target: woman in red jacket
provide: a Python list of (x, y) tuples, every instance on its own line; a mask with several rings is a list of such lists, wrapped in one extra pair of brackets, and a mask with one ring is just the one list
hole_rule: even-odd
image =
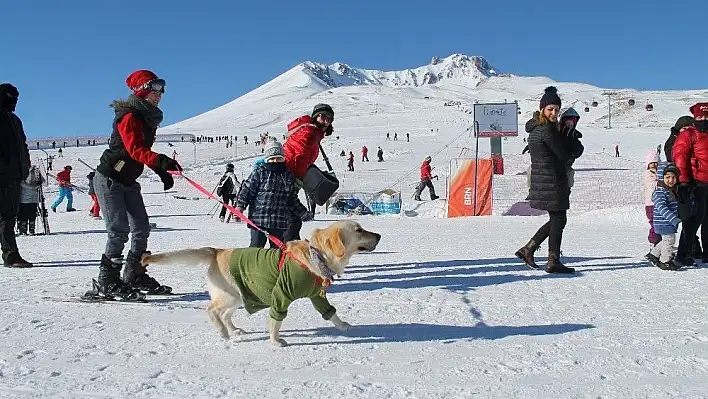
[[(686, 195), (692, 191), (695, 196), (695, 208), (689, 217), (682, 217), (683, 226), (676, 257), (675, 262), (689, 267), (694, 263), (692, 258), (686, 255), (693, 253), (694, 237), (700, 226), (701, 228), (701, 238), (704, 248), (708, 240), (708, 227), (706, 217), (706, 205), (708, 201), (708, 102), (694, 104), (690, 109), (694, 117), (693, 125), (681, 130), (677, 137), (672, 150), (672, 157), (680, 172), (679, 179), (680, 183), (679, 192)], [(703, 263), (708, 263), (708, 254), (703, 254)]]
[[(319, 155), (319, 146), (323, 138), (332, 134), (333, 130), (334, 110), (327, 104), (317, 104), (314, 108), (312, 114), (299, 117), (288, 124), (288, 136), (283, 146), (286, 165), (299, 181), (303, 180), (310, 166), (315, 163)], [(303, 219), (291, 213), (289, 218), (288, 227), (284, 235), (284, 241), (299, 240)], [(313, 217), (308, 211), (306, 219)]]

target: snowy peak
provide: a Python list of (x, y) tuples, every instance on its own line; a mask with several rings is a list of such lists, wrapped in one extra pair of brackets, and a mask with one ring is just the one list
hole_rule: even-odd
[(308, 61), (301, 64), (306, 72), (326, 85), (332, 88), (337, 87), (359, 85), (377, 85), (389, 87), (419, 87), (427, 85), (437, 85), (448, 82), (474, 87), (489, 77), (498, 75), (497, 71), (483, 57), (460, 54), (454, 54), (442, 59), (434, 56), (429, 64), (418, 68), (395, 71), (388, 71), (370, 70), (353, 67), (339, 62), (329, 65)]

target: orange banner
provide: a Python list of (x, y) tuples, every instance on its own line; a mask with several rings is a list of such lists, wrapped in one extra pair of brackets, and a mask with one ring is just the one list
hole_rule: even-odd
[(486, 216), (492, 214), (492, 191), (493, 163), (491, 159), (478, 159), (477, 188), (475, 194), (475, 160), (462, 160), (460, 167), (450, 182), (450, 191), (448, 197), (448, 217), (471, 216)]

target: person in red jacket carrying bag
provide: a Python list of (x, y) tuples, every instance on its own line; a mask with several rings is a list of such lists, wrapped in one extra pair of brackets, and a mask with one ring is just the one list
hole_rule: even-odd
[[(686, 265), (693, 265), (693, 259), (686, 255), (693, 253), (694, 237), (700, 226), (701, 228), (701, 240), (705, 248), (708, 238), (708, 226), (706, 218), (706, 209), (708, 201), (708, 102), (694, 104), (690, 109), (694, 117), (693, 125), (681, 130), (677, 137), (672, 150), (672, 157), (680, 172), (679, 181), (679, 203), (688, 203), (688, 212), (684, 212), (681, 216), (683, 226), (676, 257), (676, 262)], [(702, 263), (708, 263), (708, 257), (704, 253)]]
[[(334, 112), (331, 106), (327, 104), (317, 104), (313, 109), (312, 114), (299, 117), (288, 124), (288, 136), (283, 146), (286, 165), (300, 183), (303, 180), (309, 168), (318, 159), (320, 142), (327, 136), (331, 135), (333, 131)], [(284, 241), (299, 240), (303, 219), (291, 213), (288, 223), (288, 227), (283, 237)], [(313, 216), (309, 211), (304, 218), (310, 220)], [(299, 184), (296, 190), (300, 189)]]
[[(181, 170), (180, 165), (173, 158), (152, 151), (157, 128), (163, 119), (163, 114), (158, 105), (165, 90), (165, 81), (149, 70), (137, 70), (127, 77), (126, 83), (132, 94), (125, 100), (114, 101), (112, 105), (115, 111), (113, 129), (108, 148), (102, 155), (94, 177), (94, 189), (103, 213), (108, 238), (101, 260), (97, 279), (93, 279), (93, 290), (87, 292), (83, 298), (90, 300), (117, 297), (122, 300), (134, 301), (144, 299), (145, 293), (168, 294), (172, 288), (163, 285), (147, 274), (146, 269), (141, 263), (142, 256), (146, 253), (150, 228), (149, 220), (142, 197), (140, 184), (136, 181), (147, 165), (161, 178), (165, 190), (169, 190), (175, 182), (168, 172)], [(124, 261), (122, 254), (130, 232), (131, 238), (131, 247)], [(120, 274), (125, 260), (125, 267), (122, 280)]]
[(424, 160), (420, 168), (420, 182), (417, 187), (413, 198), (417, 201), (421, 201), (420, 196), (425, 187), (429, 187), (430, 196), (431, 200), (435, 200), (439, 198), (435, 193), (434, 187), (432, 184), (432, 179), (433, 177), (437, 178), (437, 176), (431, 176), (432, 170), (430, 165), (431, 157), (427, 156)]
[(67, 201), (67, 205), (66, 212), (72, 212), (77, 210), (73, 208), (73, 186), (71, 183), (71, 175), (72, 167), (67, 164), (64, 169), (57, 174), (57, 178), (59, 186), (59, 197), (55, 200), (51, 206), (52, 211), (56, 213), (56, 208), (63, 202), (66, 197)]

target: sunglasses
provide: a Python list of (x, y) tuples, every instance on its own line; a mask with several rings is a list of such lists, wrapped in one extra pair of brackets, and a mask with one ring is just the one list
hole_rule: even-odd
[(145, 90), (149, 90), (153, 92), (157, 92), (162, 94), (165, 92), (165, 88), (166, 84), (164, 79), (155, 79), (151, 81), (144, 84), (141, 89)]

